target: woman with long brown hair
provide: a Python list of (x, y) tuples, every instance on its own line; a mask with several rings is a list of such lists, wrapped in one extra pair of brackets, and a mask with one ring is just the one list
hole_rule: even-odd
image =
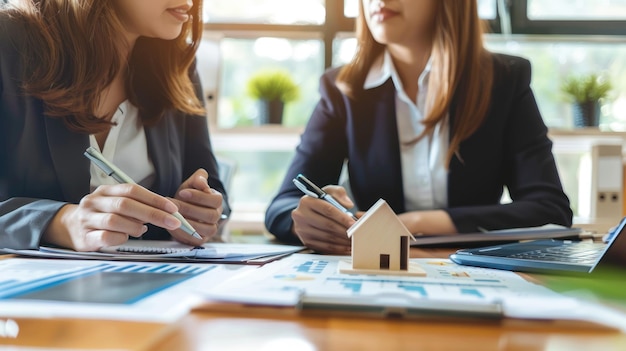
[[(330, 70), (321, 77), (321, 98), (312, 115), (281, 188), (266, 212), (266, 227), (278, 238), (287, 241), (298, 240), (320, 252), (343, 254), (350, 253), (350, 240), (346, 236), (346, 230), (355, 220), (323, 200), (303, 195), (291, 181), (300, 172), (319, 185), (345, 206), (367, 211), (380, 197), (387, 201), (410, 231), (415, 234), (442, 235), (507, 228), (535, 226), (551, 223), (571, 226), (572, 212), (560, 182), (547, 133), (530, 87), (531, 66), (526, 59), (490, 53), (483, 47), (483, 31), (475, 0), (361, 0), (357, 26), (358, 50), (352, 61), (340, 68)], [(338, 183), (343, 165), (347, 166), (351, 196)], [(500, 203), (505, 186), (513, 201), (509, 205)]]
[[(186, 244), (197, 245), (214, 237), (223, 211), (228, 211), (223, 186), (219, 180), (216, 160), (212, 152), (194, 58), (202, 31), (202, 0), (19, 0), (0, 6), (0, 247), (35, 248), (42, 244), (51, 244), (81, 250), (96, 250), (103, 246), (120, 244), (132, 237), (163, 239), (173, 238)], [(82, 154), (90, 146), (98, 150), (139, 184), (120, 184), (90, 163)], [(177, 211), (195, 228), (201, 239), (197, 239), (180, 229), (181, 221), (174, 216)]]

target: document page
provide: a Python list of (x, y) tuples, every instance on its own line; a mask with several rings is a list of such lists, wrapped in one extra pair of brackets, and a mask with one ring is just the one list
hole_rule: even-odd
[[(302, 254), (296, 254), (279, 261), (262, 267), (247, 276), (235, 278), (223, 286), (205, 291), (209, 297), (246, 301), (254, 301), (264, 303), (288, 304), (295, 299), (323, 298), (329, 301), (355, 300), (360, 298), (367, 299), (380, 295), (393, 295), (408, 298), (407, 302), (414, 299), (425, 300), (464, 301), (490, 304), (496, 302), (505, 294), (520, 294), (539, 291), (547, 293), (545, 288), (527, 282), (516, 273), (460, 266), (443, 259), (411, 260), (418, 263), (427, 273), (427, 277), (415, 277), (384, 275), (344, 274), (338, 273), (338, 262), (342, 260), (350, 261), (350, 256), (333, 256)], [(294, 296), (290, 300), (287, 296)]]
[(122, 245), (106, 247), (97, 252), (79, 252), (67, 249), (42, 246), (37, 250), (21, 250), (1, 249), (2, 252), (37, 257), (85, 259), (96, 259), (142, 261), (201, 262), (247, 264), (262, 264), (304, 249), (302, 246), (271, 244), (225, 243), (207, 243), (199, 247), (194, 247), (182, 244), (175, 241), (143, 240), (132, 240)]
[(528, 319), (583, 321), (606, 325), (626, 331), (626, 314), (598, 305), (560, 294), (540, 285), (529, 282), (514, 272), (457, 265), (446, 259), (411, 259), (411, 263), (417, 264), (426, 271), (426, 277), (417, 277), (376, 274), (343, 274), (338, 272), (339, 261), (351, 261), (350, 256), (330, 256), (303, 254), (295, 254), (287, 258), (264, 266), (253, 272), (245, 272), (220, 286), (203, 289), (199, 292), (208, 302), (205, 306), (210, 309), (210, 302), (230, 302), (246, 305), (258, 305), (301, 308), (318, 308), (329, 312), (347, 310), (352, 311), (375, 312), (384, 317), (389, 310), (395, 315), (409, 317), (425, 312), (431, 315), (466, 315)]
[(0, 261), (0, 317), (32, 317), (36, 318), (65, 317), (171, 322), (187, 312), (198, 300), (194, 291), (221, 283), (236, 274), (245, 270), (255, 268), (250, 266), (202, 264), (156, 263), (145, 262), (139, 263), (100, 261), (50, 260), (14, 258)]

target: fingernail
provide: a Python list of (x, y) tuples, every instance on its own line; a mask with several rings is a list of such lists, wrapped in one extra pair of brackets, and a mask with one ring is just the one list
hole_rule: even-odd
[(178, 210), (177, 206), (173, 203), (172, 202), (168, 202), (165, 207), (165, 211), (171, 213), (177, 212)]
[(145, 225), (143, 225), (141, 234), (145, 234), (148, 230), (148, 227)]
[(187, 200), (191, 199), (192, 195), (190, 191), (188, 190), (183, 190), (179, 192), (179, 196), (184, 199)]
[(179, 220), (172, 216), (169, 216), (165, 218), (165, 222), (166, 226), (170, 229), (175, 229), (181, 226), (181, 222)]
[(206, 187), (202, 190), (205, 192), (210, 192), (208, 193), (212, 192), (212, 190), (208, 183), (208, 179), (203, 177), (200, 177), (204, 180), (204, 184), (206, 184)]

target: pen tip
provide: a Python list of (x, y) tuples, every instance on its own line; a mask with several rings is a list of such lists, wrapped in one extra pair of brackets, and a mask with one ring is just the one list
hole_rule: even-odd
[(202, 238), (198, 233), (197, 231), (192, 234), (193, 237), (198, 239), (202, 239)]

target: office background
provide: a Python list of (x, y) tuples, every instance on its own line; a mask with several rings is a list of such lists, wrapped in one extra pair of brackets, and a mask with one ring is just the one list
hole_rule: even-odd
[[(263, 229), (262, 214), (282, 179), (302, 130), (318, 98), (318, 78), (326, 68), (348, 62), (355, 50), (353, 29), (359, 0), (214, 0), (204, 5), (205, 35), (199, 51), (200, 71), (204, 86), (214, 146), (219, 157), (233, 161), (237, 167), (230, 190), (231, 200), (234, 211), (230, 229), (236, 231), (257, 231)], [(591, 181), (583, 168), (594, 143), (624, 143), (626, 127), (626, 0), (478, 0), (480, 15), (489, 24), (490, 32), (485, 38), (489, 50), (527, 57), (533, 64), (532, 84), (540, 109), (554, 141), (559, 170), (576, 216), (588, 222), (589, 210), (579, 206), (579, 202), (588, 198), (579, 184)], [(247, 82), (255, 72), (269, 68), (280, 68), (289, 72), (301, 90), (299, 100), (286, 104), (282, 125), (260, 125), (258, 104), (246, 92)], [(596, 73), (610, 78), (613, 86), (610, 96), (601, 106), (600, 130), (573, 131), (572, 107), (560, 89), (567, 76)]]

